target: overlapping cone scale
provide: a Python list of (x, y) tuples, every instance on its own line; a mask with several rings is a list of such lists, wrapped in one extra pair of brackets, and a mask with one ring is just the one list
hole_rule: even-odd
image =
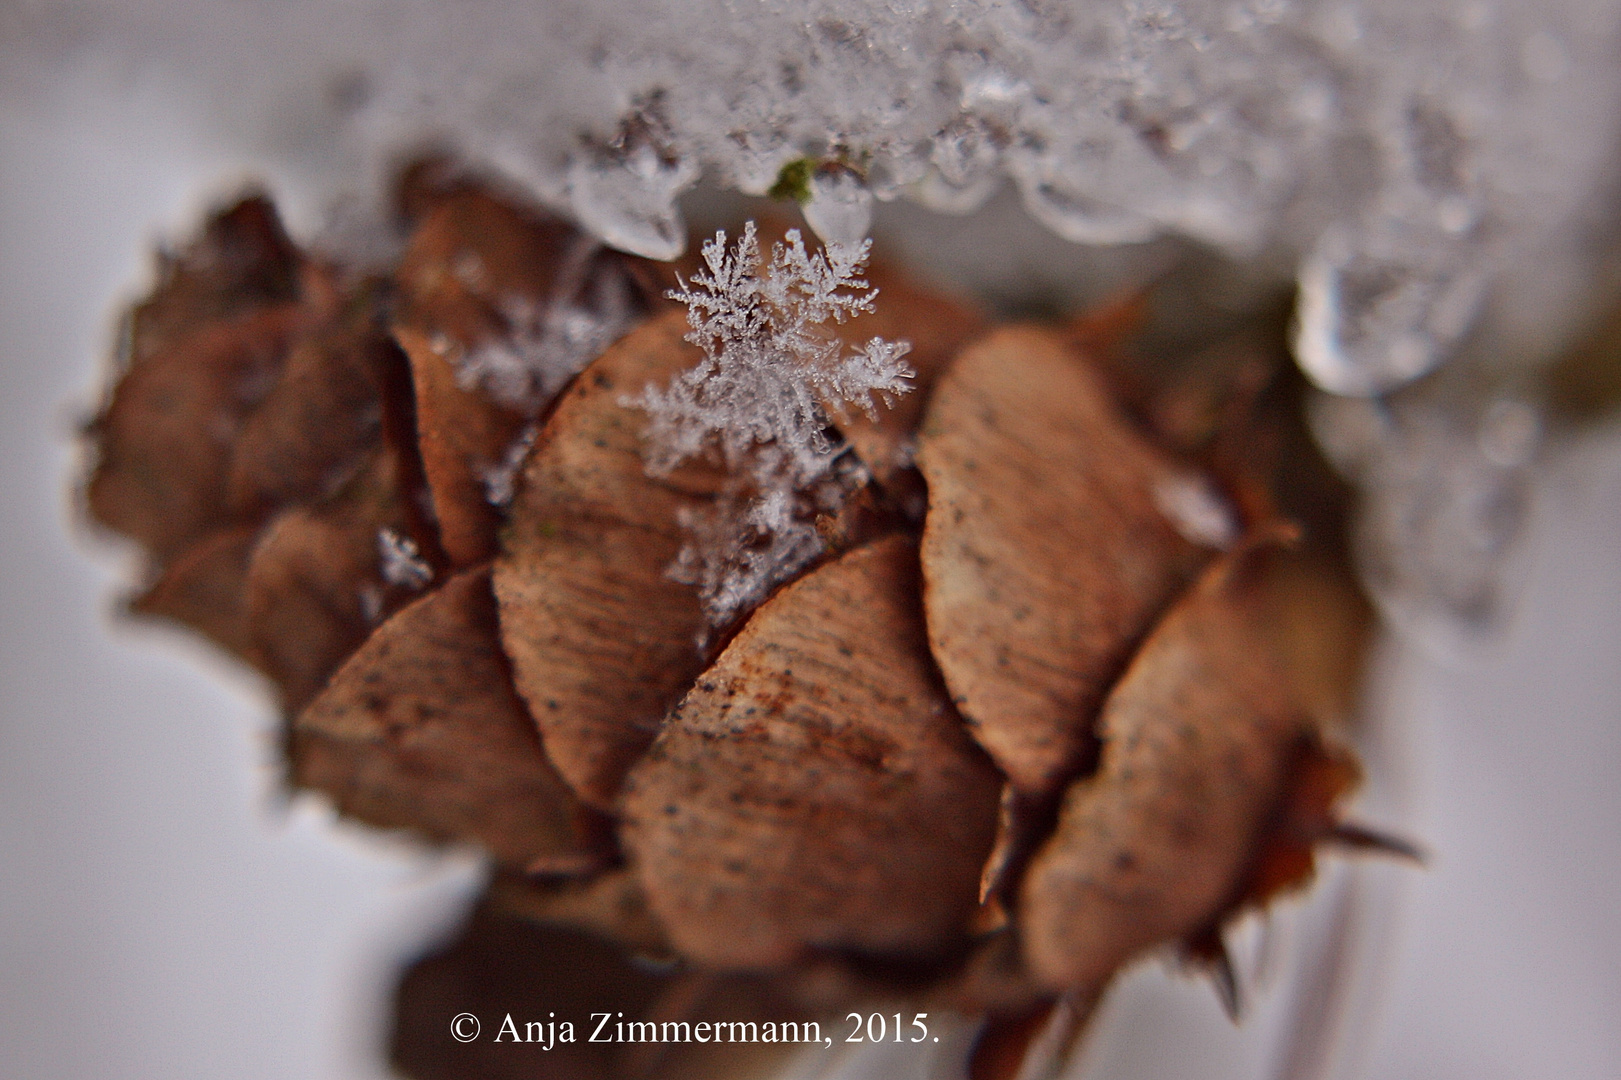
[(386, 447), (376, 449), (364, 467), (341, 490), (324, 499), (282, 510), (263, 526), (249, 558), (242, 588), (254, 663), (280, 686), (284, 706), (294, 714), (321, 691), (330, 675), (388, 614), (410, 599), (416, 591), (409, 582), (390, 580), (380, 553), (380, 539), (388, 533), (408, 540), (416, 534), (411, 491), (402, 485), (400, 454)]
[(179, 340), (205, 325), (230, 323), (258, 309), (269, 308), (298, 300), (304, 286), (300, 279), (308, 262), (286, 233), (270, 198), (255, 191), (210, 216), (196, 239), (180, 251), (161, 250), (156, 260), (157, 288), (132, 309), (127, 320), (120, 362), (130, 368), (172, 348)]
[(525, 465), (504, 534), (495, 576), (504, 640), (520, 692), (538, 723), (549, 755), (582, 800), (611, 810), (626, 772), (654, 738), (666, 713), (703, 668), (696, 642), (704, 625), (696, 594), (666, 574), (684, 542), (677, 511), (704, 504), (720, 479), (696, 467), (656, 481), (645, 473), (640, 434), (644, 414), (621, 401), (652, 381), (663, 382), (695, 360), (698, 351), (681, 340), (686, 321), (673, 309), (633, 330), (589, 366), (558, 402)]
[[(192, 626), (270, 677), (287, 711), (290, 780), (371, 824), (485, 849), (500, 871), (460, 942), (417, 966), (402, 989), (402, 1022), (445, 1028), (448, 987), (517, 986), (536, 961), (506, 948), (551, 948), (601, 968), (602, 992), (636, 1015), (682, 1016), (708, 999), (840, 1017), (845, 1005), (902, 999), (991, 1016), (980, 1067), (1006, 1070), (1062, 1019), (1072, 1033), (1120, 966), (1164, 943), (1205, 954), (1232, 913), (1309, 879), (1319, 839), (1366, 840), (1338, 820), (1356, 768), (1326, 730), (1348, 708), (1366, 616), (1332, 536), (1282, 548), (1273, 506), (1329, 504), (1338, 494), (1293, 465), (1311, 451), (1273, 411), (1250, 410), (1277, 371), (1262, 354), (1233, 363), (1245, 386), (1195, 387), (1218, 411), (1160, 397), (1145, 375), (1125, 406), (1070, 328), (984, 327), (982, 316), (878, 266), (880, 322), (832, 332), (914, 340), (915, 393), (877, 421), (829, 413), (855, 481), (818, 522), (824, 552), (733, 627), (707, 628), (696, 593), (668, 574), (697, 516), (729, 489), (724, 470), (703, 460), (652, 477), (638, 397), (696, 362), (682, 311), (660, 307), (635, 283), (659, 277), (473, 182), (420, 175), (407, 187), (413, 234), (392, 277), (360, 279), (296, 251), (260, 197), (220, 212), (193, 246), (166, 259), (157, 291), (132, 314), (116, 382), (89, 433), (97, 455), (84, 500), (93, 519), (140, 544), (148, 564), (133, 610)], [(564, 308), (597, 329), (636, 322), (570, 379), (524, 351)], [(416, 1077), (502, 1076), (494, 1058), (445, 1056), (400, 1033), (396, 1060)], [(593, 1078), (700, 1067), (678, 1054), (664, 1060), (575, 1055), (569, 1068)], [(625, 962), (631, 952), (676, 964), (657, 978)], [(1214, 435), (1164, 418), (1221, 412)], [(592, 324), (592, 297), (632, 302)], [(491, 342), (515, 368), (483, 369)]]
[(405, 368), (396, 346), (366, 313), (338, 317), (303, 336), (289, 349), (271, 386), (246, 417), (235, 437), (224, 498), (232, 514), (242, 520), (257, 520), (277, 508), (315, 501), (335, 491), (385, 438), (383, 430), (389, 408), (399, 408), (408, 393)]
[(922, 541), (926, 612), (933, 654), (974, 735), (1019, 790), (1049, 795), (1085, 764), (1096, 710), (1135, 646), (1210, 553), (1184, 538), (1156, 505), (1156, 488), (1177, 478), (1177, 464), (1135, 432), (1108, 397), (1099, 374), (1055, 332), (1031, 326), (996, 329), (961, 352), (935, 389), (919, 437), (918, 462), (928, 486), (929, 510)]
[(549, 301), (571, 232), (563, 224), (520, 209), (481, 190), (462, 185), (438, 192), (419, 209), (421, 215), (394, 276), (400, 295), (392, 332), (410, 360), (422, 461), (445, 552), (455, 566), (471, 565), (494, 556), (501, 512), (488, 498), (487, 475), (503, 466), (505, 455), (531, 420), (522, 401), (498, 401), (467, 377), (470, 356), (509, 335), (512, 312), (542, 310)]
[(476, 841), (504, 864), (553, 873), (582, 874), (604, 862), (602, 830), (556, 774), (542, 750), (536, 730), (513, 690), (498, 638), (489, 569), (465, 570), (404, 608), (377, 628), (298, 716), (290, 745), (294, 781), (329, 794), (342, 812), (383, 827), (413, 827), (434, 838)]
[(1245, 546), (1218, 559), (1155, 627), (1105, 701), (1098, 724), (1102, 747), (1098, 771), (1066, 789), (1056, 828), (1029, 865), (1018, 911), (1028, 963), (1040, 979), (1052, 988), (1097, 984), (1144, 948), (1194, 935), (1240, 892), (1264, 828), (1285, 797), (1290, 770), (1302, 756), (1312, 731), (1265, 639), (1258, 566), (1268, 552)]
[(298, 304), (280, 303), (188, 330), (169, 327), (163, 347), (156, 346), (121, 378), (92, 429), (99, 456), (86, 489), (87, 508), (99, 523), (140, 543), (159, 564), (176, 557), (188, 546), (230, 519), (227, 494), (236, 436), (279, 373), (291, 341), (309, 326), (312, 315)]
[(967, 737), (929, 661), (918, 602), (915, 540), (900, 534), (851, 551), (788, 587), (763, 605), (674, 710), (653, 745), (633, 770), (623, 802), (623, 841), (678, 951), (721, 967), (781, 967), (813, 949), (891, 954), (937, 953), (965, 937), (982, 863), (990, 847), (1000, 778)]

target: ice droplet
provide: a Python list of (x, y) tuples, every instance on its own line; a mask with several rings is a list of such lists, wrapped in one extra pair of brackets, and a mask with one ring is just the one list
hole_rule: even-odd
[(727, 179), (740, 191), (748, 195), (765, 196), (777, 181), (784, 166), (798, 156), (798, 152), (782, 132), (771, 129), (760, 131), (742, 131), (733, 133), (730, 137), (732, 156), (724, 164), (723, 179)]
[(1512, 397), (1464, 404), (1418, 387), (1416, 395), (1391, 399), (1339, 397), (1319, 392), (1309, 400), (1308, 416), (1312, 432), (1339, 472), (1355, 483), (1361, 496), (1354, 537), (1359, 570), (1371, 597), (1404, 635), (1443, 656), (1465, 653), (1499, 626), (1519, 570), (1511, 557), (1523, 530), (1532, 494), (1530, 465), (1540, 435), (1541, 421), (1534, 407)]
[(1097, 245), (1112, 245), (1143, 242), (1154, 238), (1159, 231), (1152, 221), (1127, 209), (1100, 201), (1053, 180), (1027, 178), (1020, 176), (1020, 187), (1025, 205), (1031, 215), (1058, 235), (1074, 243)]
[(917, 196), (925, 206), (944, 213), (967, 214), (983, 205), (999, 186), (1001, 178), (996, 169), (1001, 153), (994, 130), (979, 118), (967, 114), (952, 122), (935, 137), (930, 152), (930, 169), (918, 187)]
[(1521, 467), (1505, 468), (1490, 462), (1463, 432), (1430, 422), (1431, 431), (1404, 430), (1382, 452), (1373, 472), (1363, 477), (1363, 504), (1356, 526), (1356, 548), (1362, 576), (1376, 602), (1397, 627), (1442, 653), (1452, 653), (1487, 635), (1500, 624), (1509, 590), (1507, 557), (1523, 532), (1531, 496), (1529, 471)]
[(698, 168), (686, 159), (668, 157), (651, 145), (641, 145), (621, 155), (588, 152), (576, 157), (569, 167), (569, 188), (572, 207), (581, 224), (609, 246), (654, 260), (666, 261), (678, 257), (686, 247), (685, 225), (674, 200), (697, 180)]
[(1219, 550), (1228, 550), (1239, 539), (1240, 527), (1236, 513), (1226, 499), (1204, 478), (1195, 475), (1179, 474), (1165, 479), (1154, 487), (1153, 496), (1156, 507), (1188, 542)]
[(1362, 396), (1384, 394), (1430, 371), (1443, 360), (1470, 323), (1483, 293), (1484, 277), (1458, 260), (1438, 258), (1436, 251), (1414, 252), (1410, 259), (1357, 250), (1337, 238), (1330, 238), (1306, 258), (1299, 273), (1299, 306), (1293, 347), (1299, 364), (1316, 385), (1333, 393)]
[(841, 166), (823, 167), (816, 170), (809, 182), (810, 200), (802, 207), (806, 222), (825, 244), (854, 247), (867, 237), (872, 218), (872, 194), (854, 171)]

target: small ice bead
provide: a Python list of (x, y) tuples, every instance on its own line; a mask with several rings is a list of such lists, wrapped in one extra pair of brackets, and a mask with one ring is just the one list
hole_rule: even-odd
[(1228, 550), (1239, 539), (1240, 527), (1235, 510), (1219, 492), (1203, 477), (1179, 473), (1162, 480), (1152, 489), (1155, 506), (1187, 541), (1218, 550)]
[(1154, 238), (1159, 231), (1153, 222), (1130, 209), (1103, 201), (1047, 174), (1047, 164), (1027, 154), (1009, 152), (1006, 165), (1019, 186), (1025, 207), (1033, 217), (1059, 236), (1074, 243), (1093, 245), (1112, 245), (1143, 242)]
[(1299, 304), (1293, 344), (1297, 363), (1317, 386), (1333, 393), (1363, 396), (1385, 394), (1433, 370), (1445, 358), (1472, 321), (1485, 287), (1484, 275), (1444, 259), (1437, 264), (1420, 264), (1343, 249), (1339, 244), (1324, 244), (1303, 262), (1298, 278)]
[(994, 170), (988, 170), (963, 184), (954, 184), (937, 171), (928, 172), (919, 182), (913, 193), (918, 202), (927, 208), (941, 213), (961, 216), (970, 214), (984, 206), (1001, 186), (1002, 175)]
[(860, 178), (850, 169), (837, 167), (818, 169), (809, 182), (810, 197), (802, 209), (806, 222), (825, 244), (855, 247), (867, 236), (872, 220), (872, 195)]
[(1001, 152), (990, 132), (979, 118), (965, 116), (952, 123), (935, 138), (930, 149), (930, 169), (917, 186), (916, 195), (925, 206), (946, 213), (965, 214), (979, 208), (992, 195), (1002, 179), (997, 169)]
[(587, 154), (575, 159), (569, 170), (570, 200), (579, 222), (611, 247), (658, 261), (671, 261), (685, 251), (685, 225), (674, 200), (697, 180), (697, 168), (685, 159), (666, 161), (653, 147), (643, 145), (622, 158)]

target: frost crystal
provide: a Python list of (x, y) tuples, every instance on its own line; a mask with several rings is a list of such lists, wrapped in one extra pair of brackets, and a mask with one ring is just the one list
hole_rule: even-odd
[(726, 493), (706, 512), (682, 511), (679, 521), (693, 536), (667, 571), (673, 580), (697, 587), (711, 625), (722, 626), (761, 603), (775, 586), (796, 574), (821, 555), (824, 545), (807, 505), (831, 503), (834, 510), (850, 490), (834, 484), (821, 484), (809, 498), (782, 487), (770, 489), (750, 500)]
[(675, 578), (698, 586), (711, 625), (723, 626), (817, 556), (823, 550), (815, 519), (835, 511), (864, 478), (829, 432), (828, 408), (840, 413), (850, 404), (875, 417), (874, 396), (884, 401), (910, 390), (911, 370), (901, 361), (910, 346), (875, 338), (851, 354), (827, 326), (873, 310), (875, 293), (860, 276), (871, 245), (829, 244), (823, 252), (808, 253), (798, 230), (790, 230), (763, 269), (753, 221), (729, 252), (723, 230), (702, 248), (706, 269), (668, 295), (688, 305), (689, 341), (703, 350), (704, 359), (661, 390), (651, 386), (629, 402), (649, 413), (647, 467), (653, 475), (665, 475), (683, 461), (718, 450), (735, 481), (710, 514), (688, 514), (682, 522), (694, 536), (670, 571)]
[(413, 540), (390, 528), (385, 527), (378, 530), (377, 543), (381, 573), (384, 580), (390, 584), (415, 591), (426, 587), (433, 579), (433, 570), (422, 557), (419, 547)]
[(900, 359), (910, 346), (874, 338), (851, 356), (825, 326), (873, 310), (875, 293), (859, 275), (870, 250), (870, 240), (857, 245), (834, 244), (814, 255), (808, 254), (798, 230), (787, 231), (784, 244), (774, 244), (770, 263), (762, 274), (755, 226), (751, 220), (730, 253), (723, 230), (702, 248), (708, 274), (700, 272), (668, 296), (687, 305), (691, 331), (686, 338), (705, 352), (704, 362), (677, 377), (664, 392), (648, 387), (636, 402), (650, 414), (651, 470), (661, 474), (717, 444), (735, 471), (754, 447), (771, 444), (799, 484), (815, 480), (826, 471), (831, 452), (824, 406), (855, 405), (875, 417), (871, 396), (907, 393), (912, 372)]
[(633, 322), (632, 301), (624, 282), (614, 274), (602, 272), (591, 262), (599, 249), (593, 241), (577, 245), (565, 258), (550, 298), (543, 304), (522, 296), (510, 296), (499, 304), (506, 334), (487, 339), (455, 361), (458, 385), (465, 389), (481, 388), (501, 405), (533, 416), (575, 375)]
[(486, 500), (493, 506), (505, 509), (514, 499), (517, 477), (539, 433), (539, 424), (531, 423), (526, 426), (506, 449), (500, 461), (480, 469), (478, 475), (485, 489)]

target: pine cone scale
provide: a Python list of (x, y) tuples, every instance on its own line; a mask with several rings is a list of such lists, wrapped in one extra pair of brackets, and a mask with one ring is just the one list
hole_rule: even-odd
[(1091, 718), (1136, 644), (1209, 554), (1180, 536), (1153, 503), (1153, 486), (1176, 475), (1171, 461), (1126, 427), (1106, 398), (1100, 381), (1057, 334), (1033, 328), (1002, 329), (964, 350), (936, 387), (919, 440), (919, 464), (929, 488), (929, 511), (923, 534), (925, 604), (933, 652), (972, 731), (1019, 790), (1033, 794), (1054, 794), (1086, 761), (1092, 736)]
[(626, 771), (652, 740), (666, 712), (703, 668), (695, 644), (704, 623), (694, 594), (665, 573), (682, 545), (677, 512), (702, 502), (649, 479), (643, 465), (640, 416), (620, 399), (690, 363), (693, 350), (682, 341), (674, 312), (633, 330), (594, 362), (562, 397), (525, 465), (494, 574), (504, 638), (520, 692), (538, 722), (549, 755), (582, 800), (605, 811), (613, 807)]
[(290, 750), (295, 783), (329, 793), (343, 812), (383, 827), (414, 827), (439, 840), (474, 840), (507, 866), (573, 867), (583, 873), (605, 861), (598, 828), (559, 777), (542, 750), (532, 720), (514, 692), (497, 634), (495, 605), (488, 567), (459, 573), (382, 624), (330, 679), (322, 693), (297, 716)]
[[(625, 843), (652, 902), (682, 953), (721, 967), (782, 967), (813, 949), (933, 954), (965, 938), (981, 865), (990, 847), (999, 779), (962, 730), (927, 657), (918, 601), (915, 540), (900, 534), (857, 549), (809, 574), (765, 603), (676, 708), (649, 752), (632, 771), (623, 803)], [(852, 641), (867, 643), (861, 654), (846, 655)]]
[(1215, 562), (1154, 629), (1110, 694), (1101, 714), (1102, 753), (1097, 773), (1069, 787), (1054, 833), (1032, 861), (1020, 898), (1027, 960), (1040, 978), (1053, 988), (1099, 982), (1139, 951), (1158, 941), (1188, 938), (1206, 926), (1239, 891), (1268, 817), (1285, 797), (1288, 776), (1311, 729), (1269, 647), (1261, 620), (1259, 566), (1269, 553), (1247, 546)]

